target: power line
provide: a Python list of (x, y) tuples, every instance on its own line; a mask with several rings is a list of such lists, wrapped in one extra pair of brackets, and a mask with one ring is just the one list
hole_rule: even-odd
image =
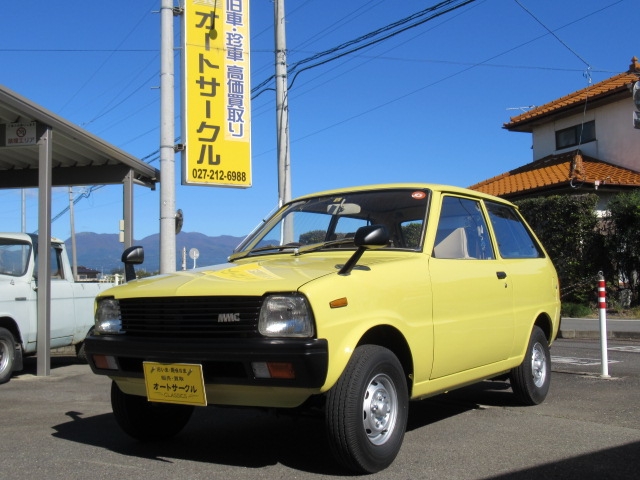
[[(422, 86), (407, 93), (368, 109), (352, 116), (293, 140), (293, 142), (300, 141), (318, 134), (335, 127), (349, 122), (355, 119), (365, 115), (411, 96), (419, 92), (448, 80), (479, 66), (493, 66), (488, 62), (507, 54), (547, 36), (547, 33), (536, 37), (488, 58), (480, 62), (469, 64), (468, 67)], [(560, 27), (554, 31), (558, 31), (598, 13), (607, 8), (609, 8), (622, 1), (621, 0), (583, 16)], [(564, 71), (566, 69), (555, 69)]]
[(69, 100), (60, 108), (60, 112), (62, 112), (77, 96), (95, 77), (99, 72), (106, 64), (112, 57), (115, 52), (119, 50), (119, 49), (129, 37), (139, 26), (146, 17), (148, 16), (149, 12), (145, 12), (145, 13), (139, 20), (135, 25), (124, 38), (123, 38), (114, 51), (112, 51), (102, 63), (77, 91), (73, 94)]
[(122, 49), (118, 48), (112, 49), (97, 49), (93, 48), (89, 49), (67, 48), (0, 48), (0, 52), (36, 53), (126, 53), (153, 52), (157, 52), (157, 49)]
[[(288, 88), (291, 88), (299, 74), (305, 71), (328, 63), (391, 38), (410, 29), (414, 28), (449, 12), (470, 4), (476, 0), (464, 0), (459, 4), (460, 0), (446, 0), (370, 32), (294, 63), (288, 69), (288, 75), (294, 75)], [(273, 88), (263, 88), (276, 77), (272, 75), (252, 89), (252, 99)], [(307, 66), (300, 67), (315, 60), (319, 61)]]
[(514, 0), (517, 5), (518, 5), (528, 14), (540, 25), (566, 48), (575, 56), (586, 65), (589, 70), (592, 66), (585, 60), (576, 52), (563, 41), (555, 32), (550, 29), (529, 10), (518, 0)]

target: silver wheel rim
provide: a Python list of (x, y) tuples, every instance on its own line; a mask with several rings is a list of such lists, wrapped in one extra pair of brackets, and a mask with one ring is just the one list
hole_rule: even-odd
[(0, 339), (0, 373), (5, 371), (8, 365), (11, 353), (9, 347), (9, 343), (3, 339)]
[(531, 360), (532, 368), (533, 379), (535, 386), (539, 388), (543, 386), (545, 382), (547, 374), (547, 365), (546, 356), (543, 348), (540, 343), (535, 343), (532, 350), (532, 356)]
[(375, 445), (382, 445), (391, 437), (397, 420), (398, 396), (394, 383), (387, 375), (379, 374), (374, 377), (370, 382), (365, 392), (362, 408), (363, 410), (363, 425), (368, 439)]

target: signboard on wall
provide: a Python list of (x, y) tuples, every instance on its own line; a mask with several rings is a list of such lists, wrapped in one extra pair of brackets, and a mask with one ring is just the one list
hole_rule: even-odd
[(36, 131), (36, 122), (30, 122), (28, 123), (17, 123), (5, 124), (5, 139), (4, 146), (10, 147), (29, 146), (37, 145), (38, 138)]
[(186, 185), (200, 185), (247, 188), (251, 186), (251, 134), (249, 40), (249, 0), (186, 0), (184, 12), (183, 41), (183, 137), (186, 149), (182, 152), (182, 183)]

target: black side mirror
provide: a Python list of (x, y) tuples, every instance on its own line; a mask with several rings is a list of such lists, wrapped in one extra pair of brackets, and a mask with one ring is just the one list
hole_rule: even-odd
[(385, 225), (370, 225), (358, 229), (355, 234), (354, 239), (355, 246), (358, 247), (356, 251), (342, 267), (338, 273), (341, 275), (348, 275), (366, 250), (373, 249), (379, 249), (387, 246), (390, 238), (390, 235)]
[(133, 246), (124, 250), (122, 255), (121, 260), (125, 265), (125, 279), (127, 282), (135, 279), (136, 277), (134, 265), (142, 264), (144, 260), (144, 250), (142, 246)]

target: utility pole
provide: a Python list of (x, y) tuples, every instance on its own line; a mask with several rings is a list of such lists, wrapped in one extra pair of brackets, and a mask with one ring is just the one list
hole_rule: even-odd
[[(274, 4), (275, 18), (274, 26), (275, 36), (276, 115), (277, 135), (278, 177), (278, 207), (291, 200), (290, 146), (289, 135), (288, 86), (285, 20), (284, 0), (275, 0)], [(282, 239), (285, 244), (293, 241), (293, 225), (289, 222), (283, 225)]]
[(161, 57), (160, 88), (161, 94), (160, 103), (161, 107), (160, 118), (161, 127), (160, 132), (160, 171), (161, 175), (160, 188), (160, 273), (171, 273), (176, 271), (176, 257), (175, 182), (175, 160), (174, 139), (175, 135), (174, 102), (173, 20), (174, 14), (173, 0), (162, 0), (160, 13), (161, 19)]
[(69, 187), (69, 202), (70, 220), (71, 238), (72, 264), (73, 278), (76, 282), (78, 278), (77, 259), (77, 254), (75, 232), (74, 204), (73, 192), (72, 187)]

